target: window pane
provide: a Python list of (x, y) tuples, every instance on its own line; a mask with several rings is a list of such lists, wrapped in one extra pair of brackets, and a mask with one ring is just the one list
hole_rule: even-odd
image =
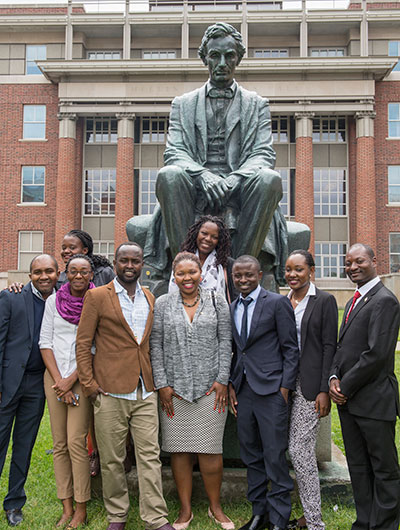
[(24, 166), (22, 169), (23, 184), (33, 184), (33, 169), (35, 169), (31, 166)]
[(399, 120), (400, 118), (399, 113), (400, 115), (400, 103), (389, 103), (388, 106), (388, 110), (389, 120)]
[(32, 251), (42, 252), (43, 244), (43, 233), (41, 232), (32, 232)]
[(23, 190), (22, 201), (23, 202), (38, 202), (40, 203), (44, 202), (44, 187), (42, 186), (24, 186)]

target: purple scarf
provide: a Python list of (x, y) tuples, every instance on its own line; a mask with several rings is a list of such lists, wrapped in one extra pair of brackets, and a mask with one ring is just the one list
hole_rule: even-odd
[[(77, 325), (79, 324), (81, 314), (83, 306), (83, 298), (71, 296), (70, 287), (69, 281), (68, 283), (62, 285), (58, 290), (56, 294), (56, 308), (62, 318), (71, 323)], [(88, 289), (91, 289), (95, 287), (94, 283), (90, 282)]]

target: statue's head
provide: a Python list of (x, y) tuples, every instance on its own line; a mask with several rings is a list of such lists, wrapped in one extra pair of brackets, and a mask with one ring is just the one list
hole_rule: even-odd
[(223, 87), (228, 86), (232, 83), (233, 78), (236, 67), (240, 62), (245, 52), (245, 48), (243, 45), (241, 35), (232, 25), (220, 22), (208, 27), (203, 37), (198, 53), (204, 64), (208, 67), (211, 81), (217, 86)]

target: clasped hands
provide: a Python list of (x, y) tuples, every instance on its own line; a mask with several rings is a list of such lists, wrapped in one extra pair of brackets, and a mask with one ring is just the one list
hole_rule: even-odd
[[(174, 415), (174, 409), (173, 405), (172, 396), (180, 400), (183, 398), (176, 393), (173, 387), (169, 386), (159, 389), (158, 391), (162, 410), (166, 413), (168, 417), (172, 418)], [(225, 412), (225, 407), (228, 403), (228, 395), (227, 386), (217, 382), (214, 382), (210, 389), (206, 393), (206, 395), (210, 395), (213, 392), (215, 392), (214, 410), (218, 410), (218, 413)]]
[(66, 378), (62, 378), (57, 381), (52, 387), (55, 392), (57, 397), (60, 401), (65, 403), (69, 405), (80, 406), (74, 394), (71, 389), (75, 382), (75, 378), (68, 377)]
[(333, 402), (339, 405), (344, 405), (347, 401), (348, 397), (341, 393), (340, 380), (336, 378), (331, 378), (330, 383), (329, 394)]
[(225, 178), (224, 178), (209, 171), (204, 171), (198, 179), (198, 188), (204, 195), (209, 206), (220, 210), (224, 208), (234, 190), (238, 185), (240, 181), (240, 176), (232, 174)]

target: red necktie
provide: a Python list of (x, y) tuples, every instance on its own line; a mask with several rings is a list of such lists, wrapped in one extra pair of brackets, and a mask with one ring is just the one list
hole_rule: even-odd
[(352, 311), (356, 302), (361, 296), (360, 292), (357, 289), (354, 294), (352, 303), (349, 311), (346, 317), (345, 324), (347, 324), (347, 322)]

